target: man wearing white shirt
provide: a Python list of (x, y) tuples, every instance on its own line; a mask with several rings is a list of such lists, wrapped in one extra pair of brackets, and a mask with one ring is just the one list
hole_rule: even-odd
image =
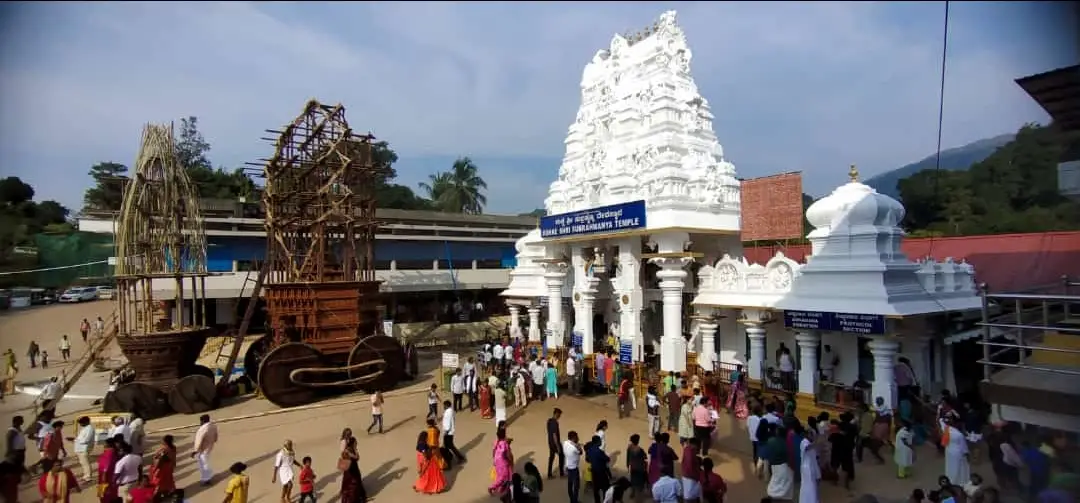
[(453, 400), (452, 407), (454, 411), (458, 411), (462, 410), (462, 399), (465, 389), (464, 377), (461, 369), (457, 369), (451, 378), (450, 385)]
[(55, 408), (62, 389), (57, 377), (52, 377), (48, 383), (41, 388), (40, 397), (42, 400), (42, 408), (46, 410), (53, 409)]
[(759, 459), (759, 442), (757, 432), (762, 420), (762, 412), (760, 407), (755, 407), (747, 419), (747, 425), (748, 435), (752, 445), (752, 457), (753, 465), (755, 468), (755, 473), (757, 473), (757, 463)]
[(130, 445), (124, 443), (119, 448), (122, 456), (115, 466), (114, 473), (116, 478), (116, 482), (119, 487), (119, 495), (127, 502), (130, 490), (139, 478), (139, 472), (142, 462), (142, 457), (132, 453)]
[(218, 439), (218, 433), (216, 425), (210, 419), (209, 415), (204, 414), (200, 418), (201, 425), (196, 432), (194, 443), (194, 451), (192, 455), (197, 461), (200, 477), (200, 483), (205, 486), (210, 485), (212, 479), (213, 473), (210, 467), (210, 455), (215, 444)]
[(468, 406), (470, 411), (474, 411), (478, 406), (478, 383), (476, 375), (476, 369), (474, 360), (471, 356), (462, 367), (463, 372), (465, 393), (468, 397)]
[(505, 349), (503, 345), (499, 342), (495, 342), (492, 348), (493, 362), (494, 368), (500, 371), (504, 362)]
[(112, 421), (114, 426), (109, 430), (107, 436), (110, 438), (114, 438), (118, 435), (122, 436), (124, 442), (130, 444), (131, 438), (131, 430), (125, 419), (121, 417), (114, 417)]
[(82, 471), (82, 480), (85, 482), (92, 482), (94, 473), (91, 469), (90, 454), (92, 453), (95, 441), (96, 430), (91, 424), (89, 417), (83, 416), (77, 419), (78, 431), (76, 436), (73, 440), (74, 446), (74, 450)]
[(577, 362), (574, 355), (570, 354), (567, 358), (565, 365), (569, 388), (572, 393), (578, 393), (578, 384)]
[(579, 495), (581, 482), (580, 471), (580, 463), (583, 452), (582, 448), (578, 443), (578, 435), (576, 431), (571, 431), (567, 433), (567, 440), (563, 442), (563, 453), (565, 457), (565, 465), (567, 477), (567, 485), (569, 500), (570, 503), (579, 503)]
[(779, 426), (783, 424), (782, 419), (776, 414), (774, 405), (770, 403), (771, 404), (766, 404), (765, 410), (766, 414), (761, 418), (773, 424)]
[(839, 362), (839, 356), (832, 352), (830, 345), (823, 345), (823, 349), (819, 365), (821, 372), (823, 381), (828, 382), (834, 382), (835, 376), (835, 369)]
[(460, 463), (465, 462), (466, 458), (457, 448), (454, 442), (454, 436), (456, 432), (456, 413), (450, 401), (444, 401), (443, 405), (444, 409), (441, 422), (442, 430), (444, 435), (443, 440), (443, 445), (446, 449), (448, 453), (452, 455)]
[(530, 371), (533, 385), (533, 390), (532, 399), (533, 401), (545, 399), (544, 386), (545, 372), (546, 368), (537, 361)]
[(795, 369), (794, 360), (789, 349), (785, 347), (781, 352), (778, 363), (781, 376), (781, 381), (784, 391), (795, 391)]

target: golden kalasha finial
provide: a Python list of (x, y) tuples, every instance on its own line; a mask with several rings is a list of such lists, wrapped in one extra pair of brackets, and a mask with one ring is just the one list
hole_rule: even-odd
[(851, 183), (859, 183), (859, 172), (855, 164), (851, 164), (849, 171), (849, 179)]

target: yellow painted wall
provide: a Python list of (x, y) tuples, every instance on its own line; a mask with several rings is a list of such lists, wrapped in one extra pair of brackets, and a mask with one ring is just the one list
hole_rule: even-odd
[[(1080, 368), (1080, 353), (1067, 353), (1055, 351), (1047, 351), (1033, 350), (1031, 355), (1027, 360), (1030, 365), (1040, 365), (1059, 366)], [(1075, 351), (1080, 351), (1080, 335), (1069, 334), (1056, 332), (1052, 332), (1044, 335), (1043, 341), (1040, 346), (1063, 349), (1067, 349)]]

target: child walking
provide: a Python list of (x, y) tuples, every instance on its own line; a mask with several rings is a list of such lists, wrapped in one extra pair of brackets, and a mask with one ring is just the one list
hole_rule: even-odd
[(306, 500), (310, 500), (312, 503), (316, 502), (314, 483), (316, 476), (311, 466), (312, 460), (311, 456), (305, 456), (302, 460), (302, 468), (299, 475), (300, 495), (298, 503), (305, 503)]

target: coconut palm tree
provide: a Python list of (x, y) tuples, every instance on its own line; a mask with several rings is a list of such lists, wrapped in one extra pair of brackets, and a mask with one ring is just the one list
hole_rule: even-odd
[(467, 157), (462, 157), (456, 160), (449, 171), (429, 175), (429, 182), (420, 182), (419, 187), (433, 203), (434, 207), (440, 211), (455, 213), (476, 214), (482, 213), (486, 198), (483, 192), (487, 187), (486, 183), (478, 174), (478, 167)]

